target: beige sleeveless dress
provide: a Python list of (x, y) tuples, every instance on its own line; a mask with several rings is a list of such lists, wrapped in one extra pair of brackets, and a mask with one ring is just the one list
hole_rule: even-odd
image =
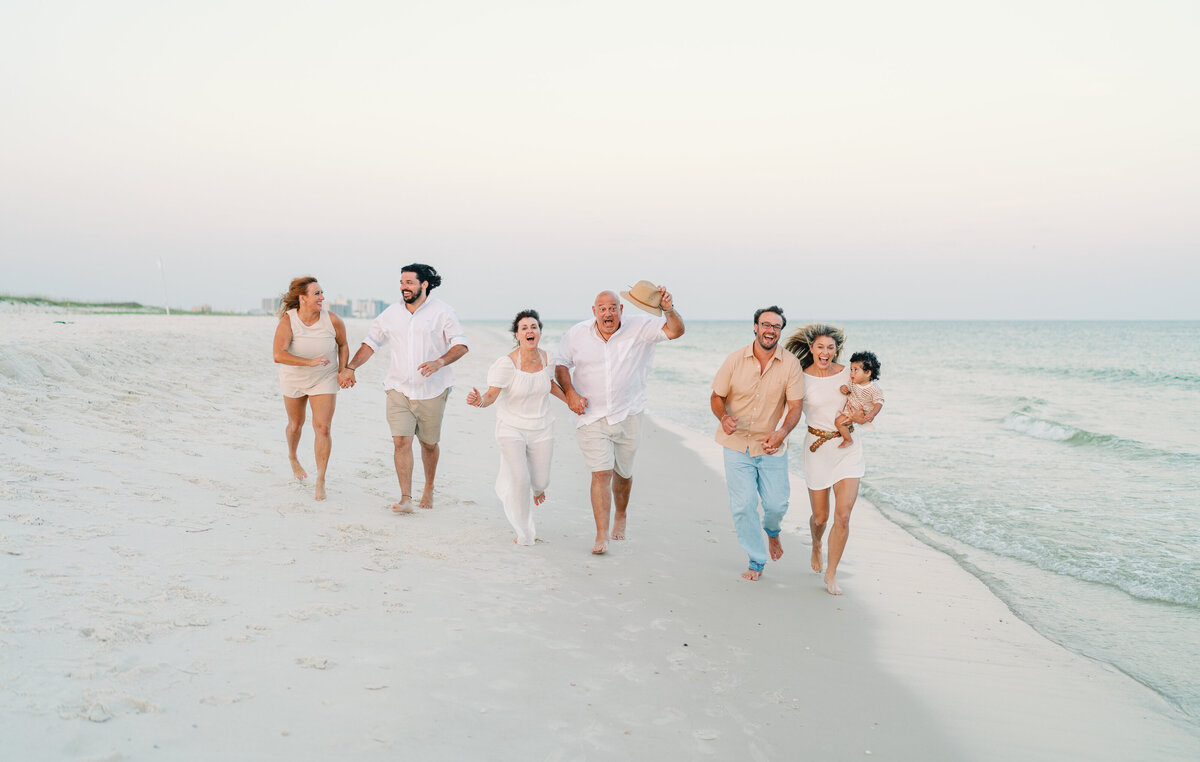
[(335, 330), (328, 312), (322, 311), (318, 320), (311, 326), (306, 326), (299, 318), (296, 309), (287, 310), (292, 332), (292, 340), (286, 351), (296, 356), (306, 358), (325, 356), (330, 362), (326, 365), (313, 367), (280, 365), (279, 375), (283, 396), (294, 398), (326, 394), (335, 394), (340, 390), (337, 382), (338, 360)]

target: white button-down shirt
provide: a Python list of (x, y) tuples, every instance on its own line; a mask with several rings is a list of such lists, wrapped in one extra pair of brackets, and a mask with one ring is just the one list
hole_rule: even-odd
[(452, 386), (454, 378), (450, 366), (444, 367), (427, 377), (422, 376), (417, 369), (419, 365), (439, 358), (455, 345), (467, 346), (467, 340), (454, 310), (446, 303), (432, 297), (428, 297), (412, 314), (402, 302), (390, 306), (373, 321), (363, 342), (376, 352), (386, 344), (390, 346), (390, 366), (383, 382), (384, 388), (398, 391), (413, 400), (433, 399)]
[(570, 328), (560, 342), (556, 354), (556, 364), (572, 369), (572, 382), (577, 393), (588, 399), (588, 405), (583, 415), (574, 416), (577, 428), (604, 419), (610, 424), (619, 423), (629, 416), (642, 412), (645, 404), (647, 379), (653, 360), (656, 344), (669, 338), (664, 332), (665, 318), (636, 315), (622, 317), (620, 328), (605, 342), (598, 333), (594, 319), (587, 320)]

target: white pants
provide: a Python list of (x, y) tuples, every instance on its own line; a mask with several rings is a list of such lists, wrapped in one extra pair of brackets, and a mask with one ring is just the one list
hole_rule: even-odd
[(544, 429), (520, 429), (498, 422), (496, 429), (496, 436), (501, 458), (500, 470), (496, 483), (496, 491), (502, 502), (505, 513), (517, 536), (517, 543), (523, 545), (533, 545), (536, 537), (533, 516), (533, 496), (544, 492), (548, 486), (553, 445), (552, 430), (548, 427)]

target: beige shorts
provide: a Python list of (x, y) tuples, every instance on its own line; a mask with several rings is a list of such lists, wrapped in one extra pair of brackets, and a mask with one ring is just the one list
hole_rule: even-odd
[(604, 419), (576, 428), (576, 436), (586, 464), (591, 472), (613, 470), (623, 478), (630, 478), (636, 452), (641, 440), (642, 413), (629, 416), (618, 424), (609, 424)]
[(440, 440), (441, 427), (447, 400), (450, 390), (448, 389), (438, 396), (427, 400), (411, 400), (399, 391), (387, 389), (386, 415), (392, 437), (415, 436), (424, 444), (437, 444)]

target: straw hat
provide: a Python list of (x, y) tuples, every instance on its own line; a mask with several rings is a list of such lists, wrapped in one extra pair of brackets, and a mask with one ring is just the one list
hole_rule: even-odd
[(656, 285), (646, 280), (640, 280), (626, 291), (620, 292), (622, 298), (643, 310), (660, 317), (663, 313), (661, 307), (661, 295)]

